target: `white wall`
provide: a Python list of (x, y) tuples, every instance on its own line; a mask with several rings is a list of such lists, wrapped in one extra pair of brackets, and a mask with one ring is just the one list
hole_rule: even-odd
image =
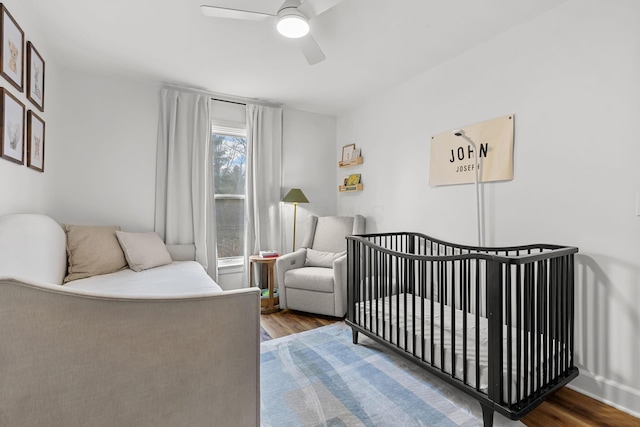
[[(367, 231), (419, 231), (449, 241), (472, 244), (476, 243), (474, 186), (428, 187), (430, 137), (437, 133), (511, 113), (515, 113), (515, 180), (484, 185), (487, 225), (487, 245), (498, 245), (545, 242), (579, 246), (580, 253), (577, 259), (576, 360), (581, 374), (572, 384), (575, 388), (636, 414), (640, 413), (640, 233), (640, 217), (636, 216), (636, 195), (640, 190), (640, 133), (637, 125), (640, 115), (640, 3), (633, 0), (573, 0), (501, 36), (403, 84), (338, 118), (338, 147), (352, 142), (361, 147), (365, 162), (361, 168), (365, 191), (338, 198), (339, 214), (361, 213), (367, 216)], [(344, 174), (344, 170), (336, 170), (336, 183)]]
[[(49, 152), (55, 151), (58, 142), (49, 136), (51, 128), (55, 128), (55, 124), (51, 123), (50, 118), (53, 107), (57, 102), (59, 93), (56, 86), (56, 79), (59, 69), (53, 58), (47, 55), (48, 49), (46, 35), (40, 33), (38, 23), (32, 20), (25, 5), (18, 0), (11, 0), (2, 2), (20, 26), (25, 34), (25, 77), (26, 75), (26, 42), (30, 40), (45, 59), (45, 111), (41, 112), (26, 98), (26, 76), (24, 80), (24, 87), (21, 93), (0, 76), (0, 85), (6, 89), (21, 102), (25, 105), (26, 111), (32, 110), (45, 121), (45, 174), (26, 167), (26, 151), (24, 165), (19, 165), (4, 159), (0, 158), (0, 215), (13, 213), (30, 212), (46, 213), (48, 209), (49, 196), (46, 189), (46, 184), (50, 165)], [(27, 131), (25, 115), (25, 135)]]
[(48, 152), (48, 159), (53, 165), (48, 174), (49, 191), (56, 194), (56, 198), (50, 209), (52, 216), (61, 222), (89, 224), (108, 224), (121, 225), (125, 230), (150, 231), (154, 226), (155, 173), (159, 92), (159, 85), (93, 75), (74, 70), (65, 69), (60, 81), (65, 95), (55, 104), (58, 126), (52, 136), (60, 143), (57, 148)]
[[(283, 196), (292, 188), (301, 188), (309, 201), (309, 204), (298, 204), (297, 211), (296, 248), (300, 245), (309, 229), (309, 215), (335, 215), (337, 207), (336, 202), (337, 185), (334, 181), (334, 168), (337, 163), (337, 159), (335, 151), (336, 131), (336, 117), (329, 116), (289, 109), (284, 109), (283, 116)], [(293, 205), (282, 203), (282, 229), (285, 240), (286, 253), (292, 249), (293, 241)]]

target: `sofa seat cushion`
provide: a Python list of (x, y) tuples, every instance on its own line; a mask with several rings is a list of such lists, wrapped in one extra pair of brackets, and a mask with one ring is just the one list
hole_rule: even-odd
[(222, 292), (220, 286), (208, 275), (200, 264), (194, 261), (181, 261), (137, 272), (127, 269), (112, 273), (93, 276), (88, 278), (75, 280), (64, 284), (65, 288), (72, 288), (112, 296), (176, 297), (183, 296), (209, 295), (213, 292)]
[(316, 267), (306, 267), (286, 271), (284, 278), (286, 288), (291, 288), (303, 290), (332, 293), (334, 292), (334, 270), (330, 268)]

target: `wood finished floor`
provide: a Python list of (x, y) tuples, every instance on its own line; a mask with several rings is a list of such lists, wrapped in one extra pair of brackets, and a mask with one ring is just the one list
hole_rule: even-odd
[[(640, 427), (640, 419), (634, 417), (610, 406), (565, 387), (559, 391), (521, 420), (526, 425), (530, 427), (553, 427), (560, 426), (583, 427)], [(276, 313), (261, 315), (261, 325), (273, 339), (332, 324), (339, 320), (331, 317), (317, 316), (288, 310), (284, 310)]]

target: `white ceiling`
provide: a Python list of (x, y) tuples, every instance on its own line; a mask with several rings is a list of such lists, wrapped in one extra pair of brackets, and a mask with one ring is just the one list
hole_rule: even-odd
[(384, 90), (423, 72), (545, 12), (567, 0), (346, 0), (311, 21), (312, 33), (328, 58), (315, 66), (309, 66), (294, 41), (279, 36), (272, 22), (249, 22), (206, 17), (201, 14), (199, 6), (203, 4), (275, 13), (284, 0), (37, 0), (20, 0), (30, 5), (43, 34), (47, 34), (47, 45), (58, 62), (76, 68), (189, 87), (225, 94), (282, 103), (288, 107), (328, 114), (339, 114)]

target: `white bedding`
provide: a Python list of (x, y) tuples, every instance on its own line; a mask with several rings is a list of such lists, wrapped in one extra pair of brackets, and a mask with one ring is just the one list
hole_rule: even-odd
[(174, 297), (183, 296), (199, 296), (223, 291), (217, 283), (211, 279), (200, 264), (194, 261), (177, 261), (170, 264), (138, 272), (128, 269), (108, 274), (95, 276), (66, 283), (65, 287), (116, 296)]
[[(412, 353), (414, 340), (412, 336), (415, 327), (415, 340), (416, 344), (415, 355), (419, 358), (423, 357), (421, 341), (423, 323), (425, 327), (424, 336), (425, 360), (431, 364), (430, 336), (431, 330), (430, 324), (431, 300), (407, 293), (406, 316), (407, 320), (405, 325), (405, 293), (375, 300), (359, 303), (359, 323), (382, 337), (384, 332), (384, 339)], [(451, 308), (445, 304), (441, 314), (439, 303), (434, 302), (434, 365), (448, 373), (452, 374), (452, 343)], [(476, 387), (476, 330), (474, 314), (467, 314), (467, 350), (466, 354), (467, 376), (466, 384)], [(479, 341), (480, 390), (487, 394), (488, 380), (488, 343), (487, 318), (479, 317)], [(455, 377), (462, 380), (464, 363), (463, 340), (463, 322), (464, 312), (455, 308)], [(503, 397), (508, 403), (516, 402), (517, 359), (517, 337), (515, 328), (512, 328), (512, 394), (508, 396), (507, 375), (504, 375), (504, 392)], [(440, 326), (444, 317), (444, 368), (441, 361), (441, 341)], [(503, 358), (506, 368), (507, 356), (507, 326), (503, 331)], [(521, 369), (521, 376), (530, 378), (530, 370)], [(521, 342), (529, 338), (529, 332), (521, 332)], [(524, 380), (521, 380), (520, 398), (524, 397)], [(408, 330), (408, 341), (405, 346), (405, 335), (397, 331)], [(422, 301), (424, 301), (424, 323), (421, 319)], [(370, 315), (374, 315), (372, 325), (368, 324)], [(413, 298), (415, 298), (416, 314), (413, 313)], [(399, 307), (399, 322), (397, 316)]]

